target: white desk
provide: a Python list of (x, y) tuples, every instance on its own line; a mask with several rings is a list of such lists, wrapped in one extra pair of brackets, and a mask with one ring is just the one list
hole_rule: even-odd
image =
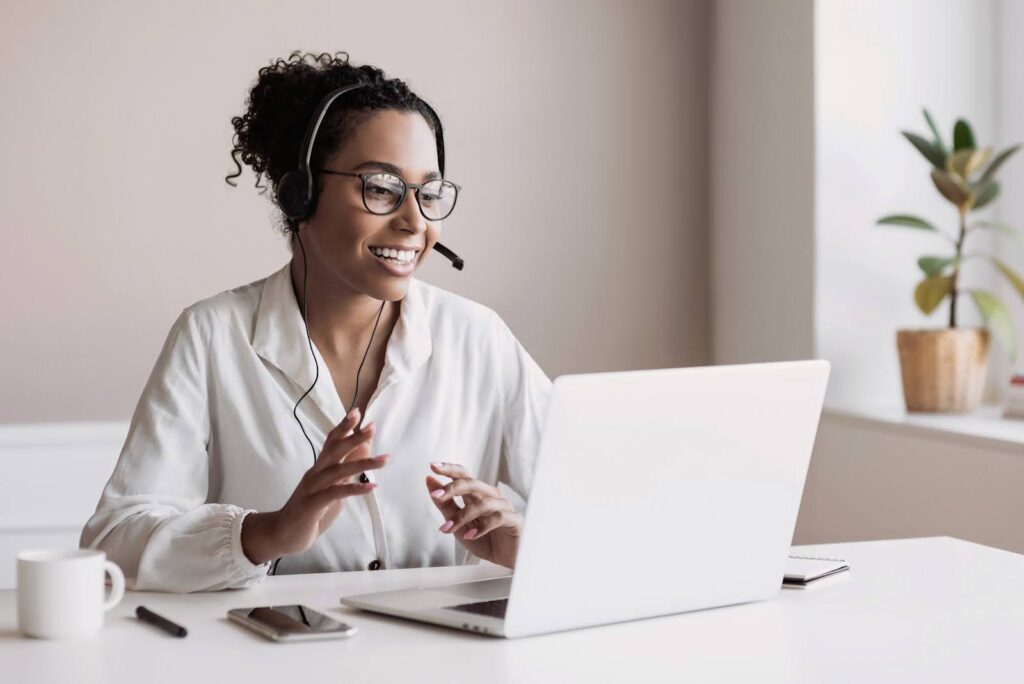
[[(508, 641), (349, 610), (338, 605), (340, 595), (504, 574), (502, 567), (480, 566), (271, 577), (252, 589), (188, 595), (129, 592), (96, 637), (75, 642), (25, 639), (16, 631), (15, 592), (0, 591), (0, 682), (132, 682), (274, 682), (278, 684), (387, 681), (425, 682), (670, 681), (729, 682), (916, 682), (1020, 681), (1024, 676), (1024, 556), (946, 537), (931, 538), (794, 547), (799, 554), (847, 558), (852, 570), (828, 584), (804, 590), (784, 590), (775, 600), (570, 632)], [(289, 644), (273, 643), (226, 620), (228, 608), (301, 602), (357, 625), (360, 633), (350, 640)], [(189, 636), (177, 640), (134, 618), (134, 609), (142, 603), (188, 628)], [(638, 577), (645, 562), (656, 559), (638, 559)]]

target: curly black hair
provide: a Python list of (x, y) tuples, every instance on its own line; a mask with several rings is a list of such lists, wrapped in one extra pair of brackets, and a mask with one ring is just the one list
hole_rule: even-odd
[[(231, 118), (234, 132), (231, 156), (238, 170), (224, 178), (233, 187), (242, 170), (240, 161), (251, 167), (256, 177), (255, 185), (263, 195), (267, 189), (262, 183), (264, 175), (270, 179), (275, 205), (279, 181), (286, 173), (297, 168), (299, 152), (308, 124), (321, 100), (332, 90), (360, 82), (371, 85), (351, 92), (333, 103), (318, 132), (312, 152), (311, 167), (316, 168), (348, 139), (357, 127), (375, 112), (386, 110), (418, 112), (424, 117), (435, 136), (440, 173), (444, 174), (443, 128), (435, 112), (400, 79), (387, 77), (382, 69), (369, 65), (355, 66), (349, 63), (349, 55), (345, 52), (312, 54), (293, 51), (287, 59), (279, 59), (259, 70), (257, 79), (250, 90), (244, 115)], [(283, 235), (293, 238), (299, 223), (282, 214), (280, 227)]]

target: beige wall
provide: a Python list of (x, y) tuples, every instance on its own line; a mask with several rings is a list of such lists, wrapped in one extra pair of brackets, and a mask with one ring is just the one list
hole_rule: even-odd
[(285, 262), (289, 252), (271, 225), (271, 205), (254, 191), (248, 172), (235, 190), (221, 180), (230, 169), (230, 118), (238, 113), (258, 68), (294, 49), (347, 50), (355, 63), (373, 63), (402, 78), (436, 106), (447, 128), (449, 175), (466, 187), (457, 212), (445, 225), (444, 241), (467, 260), (466, 271), (457, 273), (435, 253), (419, 277), (494, 307), (549, 373), (686, 365), (708, 361), (707, 250), (707, 38), (711, 15), (708, 2), (394, 2), (386, 4), (331, 2), (62, 3), (15, 0), (0, 4), (0, 83), (6, 104), (0, 109), (0, 210), (4, 242), (0, 301), (2, 378), (0, 423), (128, 418), (173, 319), (184, 306), (216, 292), (263, 277)]
[(814, 85), (813, 0), (719, 0), (714, 4), (711, 91), (711, 242), (711, 341), (715, 363), (737, 363), (802, 359), (814, 356)]

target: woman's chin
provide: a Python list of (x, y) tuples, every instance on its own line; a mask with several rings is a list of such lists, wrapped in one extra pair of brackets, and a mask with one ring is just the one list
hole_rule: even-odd
[(375, 299), (383, 301), (398, 301), (404, 298), (408, 292), (409, 282), (408, 278), (402, 279), (386, 276), (382, 277), (378, 276), (371, 279), (364, 291), (365, 294)]

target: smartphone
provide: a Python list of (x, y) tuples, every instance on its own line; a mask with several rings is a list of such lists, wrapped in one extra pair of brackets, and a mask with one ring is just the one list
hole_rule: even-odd
[(228, 611), (228, 618), (270, 639), (277, 641), (300, 641), (343, 638), (356, 634), (356, 628), (303, 605), (285, 605), (232, 609)]

